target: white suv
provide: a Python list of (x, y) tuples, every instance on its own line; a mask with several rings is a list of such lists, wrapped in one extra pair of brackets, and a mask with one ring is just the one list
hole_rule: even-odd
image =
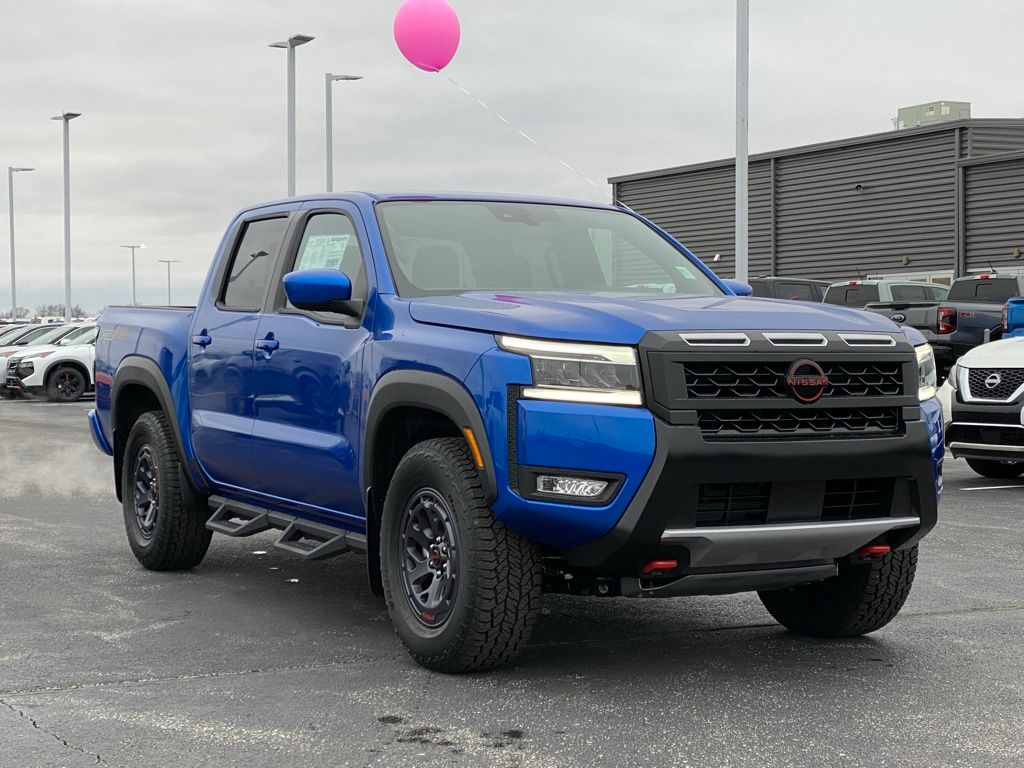
[(75, 402), (94, 387), (93, 372), (95, 353), (95, 342), (98, 332), (96, 325), (85, 325), (60, 340), (57, 344), (29, 348), (8, 358), (4, 382), (7, 393), (13, 395), (24, 393), (43, 394), (52, 402)]

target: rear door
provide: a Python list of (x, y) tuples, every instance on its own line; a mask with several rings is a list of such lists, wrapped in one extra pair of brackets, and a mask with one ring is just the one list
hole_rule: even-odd
[(287, 210), (242, 220), (235, 229), (233, 244), (196, 312), (190, 349), (191, 434), (194, 450), (203, 468), (217, 485), (249, 490), (254, 484), (251, 444), (254, 411), (253, 348), (264, 303), (289, 222)]
[[(331, 207), (305, 211), (292, 229), (291, 242), (275, 280), (267, 313), (261, 320), (256, 340), (253, 451), (257, 489), (304, 512), (317, 514), (361, 528), (365, 523), (358, 476), (359, 422), (363, 400), (363, 351), (370, 337), (369, 314), (365, 309), (370, 285), (374, 284), (362, 221), (355, 206), (331, 202)], [(287, 302), (280, 279), (286, 272), (327, 267), (346, 272), (353, 285), (352, 300), (363, 302), (363, 309), (357, 317), (333, 313), (314, 313), (296, 309)]]

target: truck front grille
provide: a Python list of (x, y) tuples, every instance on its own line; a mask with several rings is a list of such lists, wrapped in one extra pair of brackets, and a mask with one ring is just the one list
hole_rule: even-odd
[(806, 483), (806, 495), (817, 494), (821, 500), (815, 515), (813, 506), (808, 510), (770, 509), (773, 484), (769, 482), (719, 483), (703, 484), (699, 486), (695, 522), (695, 527), (718, 527), (830, 521), (845, 521), (891, 517), (895, 478), (872, 478), (867, 479), (836, 479), (825, 482), (823, 491), (820, 483)]
[[(685, 362), (683, 366), (687, 396), (694, 399), (725, 398), (793, 398), (785, 380), (792, 362), (702, 362)], [(901, 362), (820, 362), (829, 384), (824, 393), (824, 397), (893, 397), (903, 394), (903, 367)]]
[(698, 412), (698, 424), (705, 439), (731, 439), (757, 437), (781, 438), (779, 437), (806, 438), (895, 435), (901, 432), (901, 411), (898, 407), (881, 408), (780, 409), (704, 410)]
[(1002, 369), (972, 368), (967, 370), (970, 395), (972, 400), (984, 399), (989, 400), (1009, 401), (1024, 384), (1024, 369)]

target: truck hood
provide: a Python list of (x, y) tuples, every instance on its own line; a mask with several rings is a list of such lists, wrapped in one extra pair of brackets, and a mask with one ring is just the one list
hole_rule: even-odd
[(859, 332), (899, 332), (901, 328), (882, 316), (862, 311), (813, 303), (731, 296), (693, 297), (612, 293), (562, 293), (552, 292), (506, 294), (482, 292), (467, 292), (453, 295), (417, 298), (410, 301), (410, 311), (414, 320), (424, 323), (514, 335), (571, 340), (635, 344), (650, 330), (827, 330)]
[(1024, 367), (1024, 337), (1000, 340), (980, 345), (963, 355), (957, 363), (968, 368), (988, 367), (997, 368), (1019, 368)]

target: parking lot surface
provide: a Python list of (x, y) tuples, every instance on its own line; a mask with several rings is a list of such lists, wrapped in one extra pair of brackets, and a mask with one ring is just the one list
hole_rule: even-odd
[(530, 646), (517, 663), (492, 673), (452, 678), (424, 671), (410, 660), (394, 635), (382, 603), (367, 590), (364, 560), (354, 555), (310, 564), (273, 551), (271, 534), (238, 540), (215, 536), (206, 560), (190, 573), (150, 573), (138, 566), (126, 544), (109, 461), (92, 447), (84, 419), (89, 406), (0, 401), (0, 766), (523, 766), (1016, 766), (1024, 764), (1024, 483), (984, 480), (950, 458), (940, 523), (922, 545), (917, 581), (903, 613), (890, 626), (867, 638), (827, 643), (798, 638), (773, 623), (754, 595), (650, 601), (549, 597)]

